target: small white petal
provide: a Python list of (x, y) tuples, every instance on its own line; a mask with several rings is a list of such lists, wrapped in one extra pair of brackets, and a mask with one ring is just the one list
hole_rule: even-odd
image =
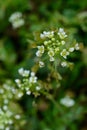
[(40, 86), (36, 86), (36, 90), (39, 91), (41, 89)]
[(23, 75), (24, 71), (23, 67), (22, 69), (21, 67), (18, 71), (19, 74), (22, 75)]
[(4, 93), (4, 89), (0, 89), (0, 94), (3, 94)]
[(43, 54), (39, 51), (37, 51), (36, 54), (37, 57), (41, 57), (42, 55)]
[(20, 79), (15, 79), (15, 81), (18, 85), (19, 84), (21, 83)]
[(29, 76), (30, 71), (28, 70), (24, 70), (23, 76), (25, 77)]
[(31, 94), (31, 91), (27, 91), (26, 94), (29, 95)]
[(15, 119), (20, 119), (22, 117), (19, 115), (15, 115)]
[(35, 72), (31, 72), (31, 76), (35, 76)]
[(50, 57), (50, 61), (53, 62), (55, 60), (54, 57)]
[(11, 124), (14, 122), (11, 120), (9, 120), (8, 123)]
[(67, 63), (65, 62), (61, 62), (61, 66), (64, 67), (68, 66), (67, 65)]
[(63, 39), (67, 37), (66, 33), (65, 33), (63, 28), (59, 28), (58, 34), (61, 39)]
[(39, 65), (40, 67), (44, 67), (44, 62), (40, 61), (39, 60)]
[(74, 50), (74, 48), (72, 46), (70, 49), (69, 47), (69, 52), (73, 52)]
[(7, 110), (8, 108), (5, 104), (3, 107), (3, 110)]
[(19, 91), (18, 96), (20, 99), (23, 95), (23, 93), (21, 92), (20, 93)]
[(78, 50), (80, 49), (78, 42), (75, 46), (75, 49)]
[(4, 99), (4, 104), (8, 104), (9, 100), (8, 102), (8, 99)]
[(67, 96), (65, 97), (60, 100), (60, 103), (67, 107), (72, 107), (75, 103), (75, 101), (69, 97)]

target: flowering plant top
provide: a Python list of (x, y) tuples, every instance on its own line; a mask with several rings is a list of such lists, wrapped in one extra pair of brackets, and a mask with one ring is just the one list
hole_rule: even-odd
[[(62, 67), (66, 67), (66, 66), (68, 67), (72, 64), (69, 62), (67, 62), (67, 58), (70, 54), (71, 53), (76, 50), (79, 50), (80, 48), (79, 44), (74, 41), (73, 43), (70, 43), (69, 39), (68, 41), (68, 36), (64, 30), (63, 28), (59, 28), (59, 30), (55, 31), (42, 31), (44, 32), (40, 34), (41, 43), (37, 47), (38, 50), (36, 52), (36, 56), (38, 57), (39, 61), (39, 66), (42, 67), (46, 64), (44, 62), (46, 61), (43, 59), (48, 59), (47, 60), (49, 59), (50, 62), (55, 62), (56, 60), (60, 63)], [(44, 57), (45, 54), (45, 58)]]

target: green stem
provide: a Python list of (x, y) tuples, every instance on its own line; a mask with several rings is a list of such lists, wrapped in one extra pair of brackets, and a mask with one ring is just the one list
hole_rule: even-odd
[(52, 95), (46, 92), (43, 93), (47, 96), (47, 97), (57, 108), (61, 115), (64, 115), (64, 112), (60, 105), (56, 102)]

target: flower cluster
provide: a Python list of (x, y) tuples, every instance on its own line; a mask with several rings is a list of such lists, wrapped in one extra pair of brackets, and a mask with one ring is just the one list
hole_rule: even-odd
[(74, 43), (76, 42), (70, 44), (70, 40), (69, 42), (67, 38), (68, 37), (66, 33), (63, 28), (59, 28), (59, 30), (57, 31), (44, 31), (44, 32), (40, 34), (41, 42), (39, 46), (37, 46), (36, 56), (39, 58), (39, 65), (40, 67), (44, 67), (45, 63), (44, 62), (44, 58), (41, 58), (45, 56), (50, 59), (48, 60), (51, 62), (52, 62), (56, 60), (57, 58), (57, 62), (59, 59), (59, 61), (61, 65), (61, 66), (65, 67), (67, 66), (68, 68), (70, 64), (68, 64), (70, 63), (65, 60), (67, 60), (67, 56), (71, 55), (69, 54), (76, 50), (79, 50), (80, 48), (78, 43)]
[(24, 25), (24, 23), (25, 23), (23, 18), (22, 17), (22, 13), (20, 12), (16, 12), (12, 14), (9, 19), (9, 22), (13, 24), (12, 25), (14, 29), (17, 28), (18, 28)]
[(0, 128), (1, 130), (5, 129), (6, 130), (10, 130), (9, 125), (13, 124), (13, 122), (11, 118), (13, 114), (11, 111), (3, 111), (1, 108), (0, 110)]
[(63, 28), (59, 28), (58, 34), (61, 40), (62, 39), (63, 39), (67, 37), (66, 33), (65, 33)]
[(54, 35), (54, 31), (47, 31), (49, 32), (43, 31), (44, 32), (40, 34), (40, 37), (43, 39), (47, 37), (48, 38), (52, 38)]
[(68, 96), (66, 96), (60, 100), (60, 103), (65, 106), (68, 107), (72, 107), (75, 103), (75, 101), (71, 98)]
[[(2, 110), (4, 109), (0, 108), (0, 130), (11, 130), (15, 120), (17, 122), (21, 119), (21, 115), (20, 114), (16, 114), (11, 110), (9, 108), (6, 110)], [(18, 125), (19, 125), (19, 124), (18, 123)], [(14, 128), (15, 130), (15, 127)]]
[(34, 95), (35, 90), (38, 95), (39, 93), (40, 88), (41, 90), (40, 84), (39, 84), (37, 76), (35, 76), (35, 72), (31, 72), (28, 70), (24, 70), (24, 68), (20, 68), (18, 71), (18, 73), (22, 76), (22, 80), (18, 79), (15, 79), (15, 83), (16, 82), (18, 87), (19, 87), (23, 94), (23, 92), (26, 92), (27, 95), (30, 95), (32, 92)]
[[(16, 104), (16, 100), (20, 98), (19, 93), (20, 95), (20, 90), (16, 89), (14, 85), (8, 80), (7, 82), (0, 86), (0, 130), (11, 130), (13, 125), (16, 124), (17, 126), (18, 127), (19, 127), (19, 123), (18, 126), (16, 122), (20, 121), (18, 122), (20, 122), (21, 119), (22, 121), (22, 113), (21, 113), (22, 111), (18, 104), (17, 102)], [(15, 106), (15, 110), (14, 112), (14, 108)], [(14, 128), (15, 130), (15, 125)]]
[(36, 53), (37, 56), (40, 57), (41, 57), (44, 52), (44, 46), (43, 45), (41, 46), (37, 46), (38, 50)]
[(13, 100), (18, 99), (21, 97), (20, 94), (23, 95), (21, 91), (17, 89), (12, 85), (9, 84), (9, 83), (5, 83), (1, 86), (0, 87), (0, 106), (2, 106), (3, 110), (7, 110), (8, 108), (9, 103)]
[(2, 88), (0, 88), (0, 106), (4, 109), (2, 110), (7, 110), (8, 109), (8, 105), (11, 100), (15, 98), (14, 97), (16, 93), (16, 89), (14, 87), (7, 84), (3, 84)]

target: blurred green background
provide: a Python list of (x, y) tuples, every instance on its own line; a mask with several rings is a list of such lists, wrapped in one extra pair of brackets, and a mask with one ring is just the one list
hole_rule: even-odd
[[(46, 97), (42, 96), (36, 99), (32, 96), (23, 96), (19, 103), (23, 111), (24, 115), (26, 115), (26, 125), (24, 128), (20, 128), (20, 130), (87, 130), (87, 0), (50, 0), (14, 0), (15, 1), (9, 0), (0, 0), (0, 86), (8, 80), (14, 81), (14, 79), (18, 76), (17, 72), (18, 68), (23, 67), (27, 69), (31, 69), (34, 65), (35, 51), (33, 48), (32, 44), (35, 40), (37, 32), (40, 32), (44, 30), (62, 27), (66, 29), (71, 35), (71, 39), (74, 38), (79, 42), (77, 43), (82, 43), (82, 51), (75, 52), (72, 56), (72, 60), (75, 64), (73, 70), (71, 71), (67, 69), (59, 69), (60, 72), (63, 76), (62, 85), (56, 94), (55, 98), (56, 102), (59, 102), (61, 97), (68, 93), (75, 99), (76, 105), (71, 108), (67, 108), (62, 105), (63, 112), (61, 115), (55, 104), (48, 100)], [(22, 12), (25, 21), (25, 25), (17, 29), (13, 29), (11, 23), (9, 22), (9, 18), (13, 13), (18, 11), (18, 12)], [(49, 72), (46, 68), (39, 72), (40, 78), (44, 80), (46, 74)], [(32, 105), (32, 101), (33, 103), (35, 105)]]

